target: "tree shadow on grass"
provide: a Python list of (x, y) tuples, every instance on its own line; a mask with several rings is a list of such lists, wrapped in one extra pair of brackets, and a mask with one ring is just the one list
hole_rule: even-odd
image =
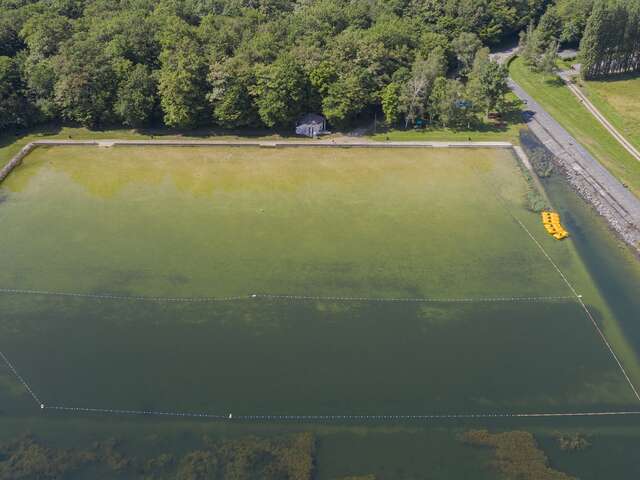
[(558, 76), (554, 76), (550, 77), (545, 77), (543, 81), (545, 85), (553, 87), (561, 87), (565, 86), (565, 83), (563, 79)]
[[(416, 132), (434, 132), (446, 130), (456, 133), (478, 134), (479, 133), (506, 133), (513, 125), (523, 125), (523, 111), (522, 109), (523, 103), (519, 100), (509, 103), (503, 112), (500, 120), (486, 120), (479, 118), (474, 119), (467, 125), (456, 125), (448, 127), (444, 127), (435, 125), (420, 129), (416, 129)], [(391, 126), (379, 126), (377, 132), (379, 134), (388, 133), (397, 130)], [(400, 129), (406, 131), (412, 131), (412, 128)]]
[(182, 130), (172, 129), (164, 127), (149, 127), (135, 130), (138, 134), (155, 137), (163, 137), (172, 136), (200, 138), (210, 138), (232, 136), (250, 138), (278, 137), (283, 138), (290, 138), (296, 136), (292, 130), (278, 129), (266, 129), (256, 128), (234, 129), (198, 128), (199, 129)]
[(613, 83), (628, 80), (636, 80), (640, 79), (640, 72), (627, 72), (623, 73), (613, 74), (597, 78), (590, 80), (596, 82)]
[[(275, 139), (280, 138), (284, 139), (297, 137), (292, 129), (265, 129), (258, 128), (232, 129), (200, 128), (183, 130), (164, 127), (149, 127), (134, 129), (129, 129), (120, 125), (106, 125), (99, 128), (87, 128), (84, 137), (90, 137), (92, 132), (98, 135), (108, 132), (116, 139), (120, 130), (126, 137), (135, 134), (150, 139), (154, 137), (165, 137), (204, 138), (226, 137), (261, 138), (270, 137)], [(53, 123), (40, 125), (28, 128), (18, 128), (6, 131), (0, 134), (0, 148), (9, 146), (28, 136), (48, 137), (60, 135), (64, 127), (83, 128), (78, 125)], [(73, 140), (74, 134), (69, 134), (68, 138)]]
[(0, 135), (0, 148), (6, 147), (28, 136), (35, 135), (44, 136), (42, 137), (58, 135), (62, 129), (62, 125), (48, 124), (37, 126), (36, 127), (15, 129), (4, 132)]

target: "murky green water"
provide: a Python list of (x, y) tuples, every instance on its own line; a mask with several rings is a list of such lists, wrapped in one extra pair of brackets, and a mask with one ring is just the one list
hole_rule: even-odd
[(222, 305), (139, 305), (81, 300), (50, 301), (17, 299), (4, 297), (0, 307), (12, 321), (3, 323), (4, 353), (16, 364), (45, 404), (54, 406), (126, 409), (244, 415), (404, 415), (584, 411), (633, 408), (634, 402), (615, 365), (585, 321), (577, 303), (434, 305), (352, 303), (243, 301)]
[(513, 222), (495, 196), (494, 187), (518, 207), (525, 187), (509, 151), (487, 149), (470, 151), (401, 149), (393, 150), (213, 148), (104, 149), (81, 147), (37, 149), (3, 186), (4, 200), (0, 214), (0, 222), (7, 226), (0, 245), (0, 285), (30, 289), (157, 296), (222, 296), (258, 293), (382, 297), (461, 297), (563, 295), (569, 291), (519, 226)]
[[(639, 377), (638, 268), (583, 205), (559, 183), (550, 183), (549, 191), (572, 235), (571, 242), (555, 242), (543, 233), (538, 217), (524, 210), (525, 185), (510, 154), (502, 151), (341, 150), (175, 149), (39, 149), (1, 188), (0, 288), (95, 295), (99, 298), (0, 293), (0, 348), (47, 406), (233, 414), (239, 420), (218, 422), (91, 415), (40, 409), (4, 364), (0, 368), (0, 439), (30, 429), (54, 445), (73, 446), (91, 439), (121, 437), (126, 451), (139, 456), (197, 448), (202, 436), (224, 437), (312, 430), (318, 434), (318, 477), (326, 479), (352, 474), (378, 473), (379, 478), (492, 478), (487, 452), (461, 444), (456, 435), (470, 426), (534, 429), (555, 466), (583, 478), (595, 478), (593, 467), (607, 445), (618, 448), (618, 478), (632, 478), (635, 462), (624, 455), (640, 442), (640, 424), (632, 417), (623, 423), (582, 420), (439, 420), (431, 428), (407, 421), (394, 426), (308, 425), (251, 423), (238, 417), (256, 415), (400, 415), (637, 410), (638, 402), (580, 306), (572, 299), (530, 302), (393, 302), (250, 297), (253, 293), (301, 296), (460, 298), (566, 296), (571, 292), (525, 231), (510, 217), (510, 211), (528, 227), (582, 295), (634, 380)], [(555, 428), (587, 429), (598, 438), (589, 454), (567, 454), (556, 449), (552, 434)], [(168, 297), (241, 297), (230, 301), (173, 302)], [(156, 300), (102, 298), (106, 294), (165, 298)]]

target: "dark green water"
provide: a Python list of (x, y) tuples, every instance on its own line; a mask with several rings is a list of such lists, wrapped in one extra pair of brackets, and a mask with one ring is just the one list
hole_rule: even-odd
[(259, 415), (405, 415), (590, 411), (632, 409), (635, 403), (617, 368), (593, 331), (586, 326), (583, 312), (576, 302), (478, 304), (342, 303), (243, 300), (220, 304), (144, 304), (118, 301), (66, 300), (5, 295), (0, 298), (0, 307), (12, 320), (3, 324), (4, 351), (46, 405), (54, 406), (192, 412), (242, 416)]
[(595, 213), (586, 207), (583, 201), (570, 191), (565, 183), (559, 177), (554, 177), (544, 185), (573, 235), (572, 240), (590, 274), (593, 281), (620, 323), (626, 337), (633, 345), (636, 352), (640, 352), (640, 280), (638, 264), (638, 258), (633, 256), (627, 247), (607, 230), (602, 219), (597, 217)]

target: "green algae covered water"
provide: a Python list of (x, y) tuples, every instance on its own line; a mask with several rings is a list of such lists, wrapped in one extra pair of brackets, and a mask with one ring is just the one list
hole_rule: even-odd
[[(597, 447), (579, 462), (555, 447), (552, 431), (558, 428), (603, 430), (603, 425), (583, 420), (468, 419), (468, 415), (637, 411), (640, 405), (616, 362), (566, 284), (529, 234), (533, 235), (578, 292), (611, 343), (632, 382), (640, 384), (637, 287), (638, 263), (616, 244), (582, 204), (557, 181), (547, 187), (573, 238), (559, 243), (546, 235), (537, 216), (525, 210), (526, 185), (509, 150), (173, 148), (61, 148), (36, 149), (0, 188), (0, 266), (0, 349), (16, 372), (5, 363), (0, 371), (0, 401), (4, 439), (30, 430), (49, 443), (72, 449), (91, 441), (118, 438), (126, 454), (142, 458), (196, 449), (203, 435), (219, 438), (316, 432), (318, 478), (374, 473), (386, 478), (491, 478), (488, 453), (460, 443), (458, 433), (469, 427), (507, 428), (524, 425), (535, 431), (553, 461), (586, 479)], [(606, 438), (640, 441), (637, 419), (611, 423)], [(111, 411), (209, 415), (227, 418), (219, 421), (115, 414)], [(445, 415), (429, 428), (420, 420), (379, 421), (375, 416)], [(94, 467), (77, 467), (72, 475), (95, 475)], [(618, 470), (633, 473), (634, 463), (631, 459)], [(153, 471), (173, 475), (176, 465)], [(124, 467), (120, 478), (138, 478)], [(343, 416), (369, 416), (360, 420), (339, 419)], [(33, 390), (31, 396), (15, 373)], [(326, 426), (320, 416), (332, 417)]]

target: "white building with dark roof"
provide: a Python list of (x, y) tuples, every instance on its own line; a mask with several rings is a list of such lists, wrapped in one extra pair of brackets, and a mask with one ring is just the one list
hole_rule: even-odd
[(296, 128), (296, 134), (311, 137), (315, 137), (327, 133), (326, 124), (326, 119), (321, 115), (310, 113), (301, 118), (297, 123)]

